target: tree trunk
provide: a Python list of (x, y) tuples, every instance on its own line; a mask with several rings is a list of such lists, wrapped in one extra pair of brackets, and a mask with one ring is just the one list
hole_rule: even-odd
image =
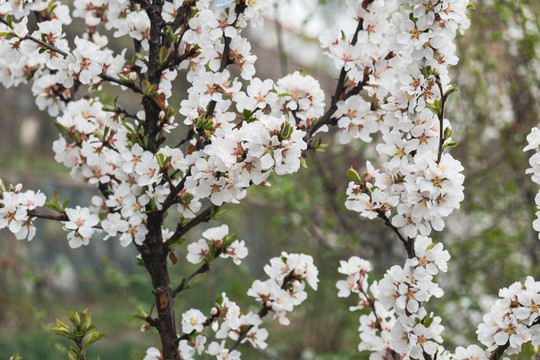
[(153, 291), (156, 301), (156, 307), (158, 314), (158, 324), (157, 328), (161, 339), (163, 360), (179, 360), (174, 308), (174, 300), (170, 284), (167, 262), (168, 251), (167, 247), (163, 244), (161, 234), (161, 223), (162, 217), (158, 214), (149, 214), (148, 221), (148, 228), (149, 232), (143, 245), (139, 247), (143, 260), (152, 280), (153, 287)]

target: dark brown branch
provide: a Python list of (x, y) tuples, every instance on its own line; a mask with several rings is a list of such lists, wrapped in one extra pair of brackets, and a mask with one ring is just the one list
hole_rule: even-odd
[(143, 94), (143, 90), (138, 86), (136, 84), (118, 79), (104, 73), (103, 73), (99, 75), (101, 79), (102, 79), (109, 82), (118, 84), (122, 86), (124, 86), (132, 90), (137, 93), (142, 94)]
[[(175, 296), (182, 291), (185, 290), (191, 280), (198, 275), (201, 274), (208, 272), (211, 268), (210, 265), (210, 261), (206, 262), (193, 272), (189, 277), (182, 279), (181, 283), (175, 288), (173, 289), (172, 293), (173, 297)], [(221, 248), (218, 248), (213, 255), (213, 260), (220, 256), (222, 252)]]
[[(50, 220), (64, 222), (69, 220), (68, 216), (64, 214), (62, 215), (56, 215), (44, 214), (33, 211), (28, 211), (27, 213), (29, 217), (31, 217)], [(93, 228), (98, 229), (102, 229), (102, 226), (99, 224), (95, 225)]]
[(187, 0), (189, 1), (184, 1), (182, 5), (177, 9), (177, 15), (170, 27), (174, 33), (180, 26), (184, 27), (182, 34), (187, 30), (187, 26), (189, 21), (189, 15), (191, 11), (191, 8), (195, 5), (196, 1), (194, 0)]
[(369, 79), (369, 73), (365, 71), (363, 81), (355, 86), (348, 92), (342, 97), (343, 87), (346, 76), (346, 72), (343, 68), (338, 83), (335, 94), (332, 98), (332, 102), (329, 108), (326, 112), (312, 127), (308, 129), (306, 136), (304, 137), (304, 141), (308, 142), (308, 148), (310, 148), (309, 143), (314, 134), (322, 127), (326, 125), (333, 125), (337, 124), (338, 119), (333, 117), (333, 115), (337, 110), (337, 104), (339, 100), (345, 100), (355, 95), (359, 94), (367, 83)]
[[(347, 77), (347, 71), (344, 66), (340, 71), (338, 82), (330, 103), (330, 106), (324, 115), (308, 130), (304, 140), (309, 143), (310, 138), (324, 125), (330, 125), (335, 121), (337, 124), (337, 119), (332, 118), (337, 109), (337, 104), (343, 94), (345, 87), (345, 81)], [(351, 42), (351, 46), (355, 46), (358, 41), (358, 35), (364, 28), (364, 19), (359, 19), (358, 23)], [(361, 84), (356, 85), (351, 91), (352, 93), (354, 89), (354, 95), (358, 94), (363, 88), (369, 77), (364, 74), (364, 79)], [(353, 95), (349, 93), (348, 97)], [(372, 2), (372, 0), (367, 1)]]
[(64, 214), (62, 215), (56, 215), (44, 214), (33, 211), (28, 211), (28, 216), (38, 218), (51, 220), (58, 221), (69, 221), (69, 220), (68, 216)]
[(180, 141), (175, 147), (176, 148), (177, 148), (183, 145), (187, 142), (192, 139), (192, 138), (195, 133), (191, 127), (190, 128), (185, 138)]
[(30, 40), (48, 49), (61, 55), (65, 57), (66, 56), (69, 54), (55, 47), (40, 40), (28, 35), (27, 35), (22, 39), (25, 40)]
[(190, 169), (176, 186), (172, 188), (169, 194), (164, 201), (162, 205), (162, 209), (161, 212), (164, 213), (174, 204), (178, 195), (183, 189), (188, 176), (191, 174), (191, 169)]
[(145, 319), (145, 320), (151, 327), (155, 327), (158, 331), (161, 331), (161, 329), (159, 321), (157, 318), (152, 318), (151, 316), (147, 316)]
[[(166, 66), (163, 67), (163, 70), (168, 69), (172, 70), (182, 63), (185, 60), (195, 56), (198, 52), (199, 51), (194, 48), (192, 48), (192, 49), (185, 53), (179, 56), (174, 55), (176, 56), (170, 62), (165, 64)], [(176, 52), (178, 50), (175, 50), (175, 54)]]
[(392, 224), (388, 217), (386, 215), (384, 211), (379, 209), (377, 213), (380, 218), (384, 220), (385, 225), (394, 231), (397, 235), (400, 240), (403, 244), (407, 251), (408, 257), (413, 259), (416, 255), (415, 256), (414, 245), (414, 239), (412, 238), (405, 239), (405, 238), (400, 232), (398, 228)]
[(444, 94), (440, 78), (437, 75), (437, 83), (440, 91), (441, 97), (441, 107), (439, 115), (438, 113), (439, 123), (439, 134), (440, 138), (439, 139), (439, 143), (438, 154), (436, 163), (439, 164), (441, 160), (444, 146), (445, 139), (444, 138), (444, 125), (443, 127), (444, 120), (444, 116), (445, 104), (447, 97), (448, 96)]
[(184, 225), (178, 222), (177, 228), (174, 234), (169, 238), (168, 243), (171, 244), (179, 239), (193, 228), (203, 222), (207, 222), (211, 219), (212, 213), (218, 208), (212, 205), (206, 209), (186, 224)]

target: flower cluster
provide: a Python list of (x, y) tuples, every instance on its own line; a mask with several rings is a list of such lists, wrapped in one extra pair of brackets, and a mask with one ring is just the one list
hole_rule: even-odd
[[(524, 151), (535, 150), (535, 153), (530, 157), (529, 162), (531, 168), (527, 169), (527, 173), (532, 174), (532, 181), (535, 183), (540, 185), (540, 133), (539, 129), (535, 127), (531, 131), (527, 138), (528, 145), (524, 149)], [(540, 193), (538, 193), (535, 198), (536, 208), (537, 206), (536, 218), (533, 222), (533, 227), (539, 234), (540, 239)]]
[(534, 346), (540, 345), (540, 314), (539, 310), (540, 298), (540, 283), (529, 276), (524, 283), (518, 282), (514, 283), (510, 287), (501, 289), (499, 292), (500, 299), (495, 302), (489, 313), (485, 314), (483, 318), (483, 322), (478, 326), (477, 333), (479, 341), (486, 346), (488, 351), (494, 352), (499, 347), (507, 347), (505, 351), (509, 354), (515, 354), (519, 353), (523, 345), (529, 342)]
[(14, 234), (17, 239), (25, 239), (32, 240), (35, 235), (36, 230), (33, 224), (34, 217), (33, 212), (36, 208), (44, 205), (46, 198), (43, 193), (30, 190), (22, 192), (22, 184), (6, 187), (0, 178), (0, 229), (6, 228)]
[(240, 264), (242, 259), (246, 257), (248, 253), (244, 240), (240, 241), (236, 239), (236, 235), (228, 235), (229, 230), (227, 225), (222, 225), (218, 227), (208, 229), (202, 233), (202, 238), (197, 241), (192, 243), (187, 247), (188, 253), (186, 257), (188, 261), (194, 264), (200, 263), (202, 261), (208, 261), (219, 254), (220, 257), (225, 258), (231, 258), (235, 264)]
[[(251, 54), (249, 42), (240, 35), (249, 22), (260, 24), (263, 12), (271, 5), (263, 1), (233, 2), (217, 8), (208, 0), (187, 5), (178, 1), (165, 1), (160, 13), (168, 28), (169, 44), (160, 49), (159, 63), (161, 75), (157, 83), (150, 71), (150, 17), (143, 4), (132, 5), (126, 1), (115, 2), (78, 0), (71, 15), (67, 6), (53, 1), (23, 2), (8, 1), (1, 9), (11, 20), (0, 25), (0, 67), (8, 76), (2, 78), (3, 85), (10, 86), (30, 82), (38, 107), (57, 117), (56, 124), (62, 136), (53, 144), (56, 160), (71, 169), (71, 176), (83, 182), (97, 185), (102, 193), (91, 208), (74, 209), (65, 214), (70, 219), (64, 228), (70, 231), (70, 246), (86, 245), (96, 228), (103, 228), (106, 238), (117, 236), (125, 247), (132, 242), (141, 245), (147, 235), (147, 214), (175, 207), (183, 219), (195, 218), (205, 197), (216, 205), (238, 201), (245, 197), (247, 188), (254, 184), (263, 184), (272, 172), (282, 175), (296, 172), (300, 168), (302, 153), (307, 147), (304, 130), (316, 118), (321, 116), (324, 106), (324, 95), (316, 79), (297, 72), (276, 82), (255, 78), (255, 56)], [(100, 88), (104, 81), (144, 95), (145, 100), (160, 108), (159, 113), (149, 112), (149, 105), (145, 103), (145, 110), (132, 114), (120, 106), (103, 104), (98, 97), (77, 99), (76, 92), (85, 84), (90, 92)], [(188, 138), (175, 147), (163, 145), (166, 134), (179, 125), (175, 121), (176, 111), (168, 104), (172, 93), (172, 82), (181, 68), (188, 68), (188, 97), (181, 102), (179, 112), (188, 128)], [(129, 37), (137, 43), (135, 56), (130, 61), (106, 48), (107, 37), (98, 33), (97, 27), (101, 24), (116, 37)], [(69, 42), (62, 27), (72, 22), (72, 17), (85, 19), (86, 33)], [(238, 67), (244, 80), (251, 80), (246, 87), (226, 69), (230, 65)], [(28, 18), (33, 12), (39, 12), (38, 30), (28, 31)], [(156, 121), (157, 141), (148, 140), (148, 121)], [(185, 12), (189, 15), (186, 25), (178, 26), (176, 17)], [(90, 216), (86, 224), (76, 225), (82, 213)], [(163, 241), (172, 235), (164, 228)]]
[[(449, 154), (442, 154), (443, 148), (454, 145), (449, 124), (444, 118), (444, 107), (447, 96), (453, 91), (448, 74), (448, 67), (456, 63), (454, 40), (457, 31), (465, 29), (470, 25), (465, 13), (468, 1), (446, 2), (416, 1), (407, 6), (394, 2), (376, 0), (361, 3), (349, 1), (350, 12), (361, 20), (353, 36), (340, 36), (339, 32), (331, 31), (321, 37), (321, 42), (337, 66), (347, 71), (349, 96), (337, 103), (338, 126), (343, 129), (339, 140), (344, 143), (357, 139), (370, 142), (373, 134), (380, 132), (383, 141), (376, 146), (378, 154), (385, 160), (379, 171), (358, 183), (349, 184), (347, 207), (371, 218), (383, 214), (389, 217), (391, 208), (395, 208), (397, 213), (392, 217), (392, 224), (401, 229), (409, 237), (414, 238), (417, 234), (429, 235), (432, 229), (443, 230), (445, 217), (458, 207), (463, 197), (462, 165)], [(368, 179), (374, 179), (376, 184), (367, 184)], [(364, 89), (368, 96), (357, 93)]]
[[(282, 253), (280, 257), (272, 258), (269, 265), (265, 265), (265, 271), (270, 278), (265, 281), (256, 280), (248, 291), (248, 295), (252, 296), (263, 303), (261, 310), (257, 313), (251, 311), (246, 314), (242, 313), (237, 303), (229, 299), (226, 293), (222, 293), (218, 298), (208, 317), (199, 310), (194, 308), (183, 313), (181, 326), (183, 335), (179, 336), (179, 343), (178, 350), (180, 359), (193, 359), (198, 355), (207, 354), (217, 359), (240, 360), (241, 353), (234, 349), (241, 343), (249, 342), (252, 346), (262, 349), (267, 347), (266, 340), (268, 336), (267, 330), (260, 327), (262, 320), (269, 312), (273, 312), (282, 324), (288, 325), (289, 321), (285, 316), (285, 312), (292, 311), (294, 306), (298, 305), (306, 299), (305, 282), (316, 290), (318, 279), (318, 269), (314, 266), (312, 257), (304, 254), (292, 254)], [(161, 354), (158, 349), (152, 347), (147, 350), (145, 360), (156, 360), (161, 359)], [(206, 235), (212, 238), (216, 236), (225, 236), (222, 228), (216, 228)], [(210, 334), (204, 332), (208, 326), (212, 330), (214, 339), (207, 344)], [(234, 342), (227, 345), (228, 340)]]
[(247, 294), (255, 298), (262, 303), (264, 307), (272, 311), (282, 325), (288, 325), (290, 322), (286, 316), (287, 312), (292, 311), (294, 307), (303, 302), (307, 297), (307, 293), (305, 290), (306, 283), (315, 290), (317, 289), (318, 277), (318, 270), (314, 265), (312, 256), (301, 254), (289, 254), (282, 252), (280, 257), (271, 258), (269, 265), (264, 266), (264, 271), (270, 278), (264, 281), (256, 280), (252, 285)]
[(370, 287), (367, 280), (367, 274), (371, 269), (370, 263), (357, 257), (350, 258), (347, 262), (342, 261), (338, 271), (348, 276), (347, 281), (339, 280), (336, 287), (340, 290), (338, 296), (347, 297), (352, 293), (358, 294), (359, 301), (357, 306), (351, 307), (351, 311), (371, 307), (372, 313), (360, 316), (360, 336), (362, 341), (359, 346), (359, 350), (371, 350), (376, 358), (384, 358), (387, 354), (394, 352), (404, 358), (420, 359), (424, 353), (434, 356), (438, 352), (443, 352), (441, 335), (443, 328), (440, 324), (441, 319), (426, 312), (423, 305), (433, 297), (441, 297), (443, 293), (442, 289), (432, 281), (434, 276), (440, 271), (446, 271), (450, 253), (443, 249), (442, 244), (435, 244), (427, 237), (418, 236), (415, 240), (415, 249), (416, 257), (407, 260), (403, 268), (397, 265), (389, 269), (380, 282), (373, 282)]

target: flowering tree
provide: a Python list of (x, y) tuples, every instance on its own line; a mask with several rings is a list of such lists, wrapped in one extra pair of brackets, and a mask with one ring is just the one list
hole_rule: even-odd
[[(60, 135), (53, 145), (57, 161), (69, 167), (73, 178), (95, 186), (99, 192), (90, 206), (70, 208), (57, 192), (47, 203), (45, 194), (0, 183), (0, 228), (7, 228), (19, 239), (35, 237), (34, 218), (61, 221), (71, 248), (88, 245), (92, 237), (117, 238), (123, 246), (136, 246), (140, 261), (151, 277), (157, 315), (142, 314), (147, 327), (157, 329), (161, 340), (160, 348), (148, 348), (146, 359), (192, 359), (204, 354), (221, 359), (240, 359), (239, 345), (246, 342), (263, 349), (268, 333), (260, 324), (269, 313), (283, 325), (290, 323), (286, 315), (307, 298), (306, 284), (317, 290), (318, 271), (309, 255), (283, 253), (263, 268), (269, 279), (255, 281), (246, 293), (261, 304), (258, 312), (245, 312), (224, 292), (210, 309), (189, 309), (176, 317), (174, 303), (194, 277), (208, 272), (216, 258), (229, 258), (238, 265), (248, 254), (247, 245), (224, 225), (205, 230), (199, 240), (185, 245), (187, 232), (219, 215), (223, 204), (240, 202), (251, 185), (266, 185), (269, 174), (284, 175), (297, 172), (309, 153), (323, 148), (319, 134), (336, 128), (340, 142), (377, 140), (378, 164), (367, 163), (363, 176), (351, 168), (346, 207), (367, 218), (382, 221), (403, 245), (408, 257), (403, 267), (395, 264), (379, 282), (368, 283), (369, 261), (354, 257), (342, 262), (338, 270), (348, 278), (338, 282), (339, 296), (359, 295), (358, 305), (350, 310), (369, 308), (372, 313), (360, 316), (360, 350), (370, 350), (373, 358), (456, 358), (495, 358), (519, 352), (524, 343), (540, 344), (538, 301), (540, 290), (532, 278), (502, 290), (498, 301), (477, 330), (485, 350), (475, 345), (449, 352), (443, 348), (441, 319), (425, 309), (427, 301), (444, 293), (433, 278), (440, 271), (446, 271), (450, 254), (429, 237), (432, 231), (443, 231), (446, 219), (463, 201), (463, 166), (447, 151), (456, 145), (445, 112), (447, 99), (456, 89), (449, 75), (449, 67), (457, 63), (454, 37), (468, 28), (468, 0), (347, 0), (348, 12), (357, 24), (354, 33), (331, 29), (319, 40), (340, 73), (333, 96), (327, 101), (317, 79), (298, 71), (275, 81), (255, 77), (255, 56), (251, 54), (248, 40), (240, 34), (245, 27), (262, 25), (264, 13), (272, 6), (270, 1), (240, 0), (215, 3), (209, 0), (76, 0), (71, 8), (59, 1), (40, 0), (32, 1), (0, 0), (0, 56), (1, 82), (8, 87), (30, 82), (37, 106), (55, 118)], [(72, 336), (67, 325), (60, 323), (57, 332), (75, 339), (74, 358), (84, 359), (87, 346), (100, 338), (77, 313), (71, 322), (88, 336)], [(98, 96), (105, 82), (139, 98), (141, 111), (131, 112), (119, 102), (107, 103)], [(183, 249), (187, 262), (201, 265), (178, 284), (170, 283), (168, 262), (177, 263), (175, 249)], [(190, 84), (185, 99), (174, 104), (172, 81), (181, 73)], [(68, 42), (63, 27), (70, 24), (73, 18), (84, 19), (85, 29)], [(132, 46), (118, 54), (108, 47), (110, 37), (130, 39)], [(532, 131), (526, 150), (540, 149), (540, 132)], [(540, 183), (536, 155), (531, 158), (533, 181)], [(177, 224), (172, 230), (163, 226), (166, 219)]]

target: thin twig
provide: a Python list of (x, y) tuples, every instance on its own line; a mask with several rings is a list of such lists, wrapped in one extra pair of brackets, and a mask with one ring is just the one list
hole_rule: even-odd
[(178, 195), (183, 189), (188, 176), (190, 176), (191, 172), (191, 167), (178, 184), (178, 185), (171, 189), (170, 193), (169, 194), (163, 202), (161, 212), (164, 214), (169, 208), (171, 206), (174, 204)]
[[(337, 109), (337, 104), (341, 97), (344, 91), (347, 72), (344, 66), (341, 70), (337, 85), (333, 97), (332, 95), (331, 103), (329, 108), (326, 112), (308, 131), (306, 135), (304, 140), (308, 142), (315, 132), (325, 125), (330, 125), (332, 116)], [(363, 19), (360, 19), (356, 28), (355, 33), (351, 42), (351, 46), (354, 46), (356, 43), (358, 38), (358, 34), (363, 28)]]
[(438, 113), (439, 121), (439, 134), (440, 138), (439, 139), (439, 143), (438, 154), (436, 163), (439, 164), (441, 160), (442, 156), (443, 148), (445, 140), (444, 137), (444, 126), (443, 128), (444, 118), (445, 104), (447, 97), (443, 92), (443, 90), (441, 82), (439, 77), (437, 75), (437, 82), (441, 95), (441, 107), (439, 115)]
[(118, 84), (122, 86), (124, 86), (132, 90), (137, 93), (142, 94), (143, 94), (143, 90), (140, 87), (133, 83), (121, 80), (122, 79), (115, 78), (109, 75), (103, 73), (99, 75), (102, 79), (109, 82)]
[[(62, 215), (56, 215), (44, 214), (33, 211), (28, 211), (27, 213), (29, 217), (33, 217), (43, 219), (51, 220), (56, 221), (65, 222), (70, 220), (68, 216), (64, 214)], [(98, 229), (102, 229), (102, 226), (99, 224), (96, 225), (92, 228)]]
[[(183, 278), (181, 282), (177, 287), (173, 289), (172, 294), (173, 298), (174, 297), (179, 293), (184, 290), (185, 290), (191, 280), (198, 275), (201, 274), (205, 273), (211, 269), (210, 264), (210, 262), (206, 262), (197, 269), (189, 276), (187, 278)], [(222, 252), (221, 248), (218, 248), (213, 255), (213, 260), (220, 256)]]
[(175, 147), (176, 148), (178, 148), (190, 140), (192, 140), (191, 139), (195, 133), (191, 127), (185, 137), (185, 138), (180, 141)]
[(33, 211), (28, 211), (28, 216), (38, 218), (51, 220), (58, 221), (69, 221), (69, 220), (68, 216), (64, 214), (62, 215), (56, 215), (44, 214)]
[(385, 225), (393, 230), (397, 235), (400, 240), (403, 244), (407, 251), (408, 257), (413, 259), (416, 255), (415, 256), (414, 245), (414, 239), (410, 238), (406, 239), (405, 238), (400, 232), (398, 228), (392, 224), (388, 217), (386, 215), (384, 211), (379, 209), (377, 213), (380, 218), (384, 220)]
[(188, 223), (184, 225), (178, 222), (177, 228), (174, 234), (169, 238), (168, 243), (171, 244), (179, 239), (193, 228), (199, 224), (204, 222), (208, 222), (211, 218), (212, 213), (219, 207), (211, 206), (200, 213)]

